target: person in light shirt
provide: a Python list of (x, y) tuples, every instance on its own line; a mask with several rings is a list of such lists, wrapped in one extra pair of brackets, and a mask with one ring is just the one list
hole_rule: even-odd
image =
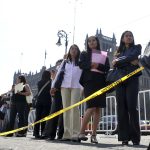
[[(65, 60), (65, 68), (63, 80), (61, 86), (61, 93), (63, 105), (63, 108), (69, 107), (69, 106), (74, 104), (80, 101), (81, 89), (82, 87), (79, 82), (82, 71), (79, 67), (79, 61), (80, 51), (78, 46), (74, 44), (70, 48), (67, 56), (61, 64), (59, 69), (61, 69)], [(64, 124), (64, 128), (63, 141), (68, 141), (72, 140), (72, 138), (78, 134), (79, 134), (80, 126), (80, 118), (78, 106), (68, 111), (63, 114)], [(53, 88), (55, 88), (54, 86)], [(59, 73), (59, 70), (58, 71)]]

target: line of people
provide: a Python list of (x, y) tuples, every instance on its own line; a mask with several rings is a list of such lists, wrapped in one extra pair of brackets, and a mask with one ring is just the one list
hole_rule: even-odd
[[(38, 83), (38, 96), (36, 106), (36, 121), (37, 121), (51, 114), (76, 103), (80, 101), (83, 93), (84, 97), (87, 97), (107, 85), (106, 80), (107, 74), (110, 68), (109, 59), (107, 52), (101, 50), (99, 39), (95, 36), (90, 36), (87, 40), (86, 46), (86, 51), (80, 52), (79, 47), (74, 44), (70, 47), (68, 54), (65, 59), (61, 60), (56, 63), (56, 70), (48, 71), (44, 71), (41, 79)], [(46, 122), (43, 122), (34, 126), (33, 136), (37, 139), (41, 138), (50, 140), (54, 140), (57, 133), (57, 139), (64, 141), (84, 141), (88, 140), (85, 131), (88, 123), (91, 117), (93, 118), (93, 130), (91, 134), (91, 143), (97, 144), (98, 142), (96, 135), (96, 131), (98, 126), (100, 115), (100, 109), (106, 107), (106, 93), (103, 94), (92, 99), (86, 103), (86, 110), (83, 117), (83, 121), (81, 126), (80, 119), (80, 111), (78, 107), (72, 109)], [(122, 145), (128, 145), (128, 141), (132, 141), (133, 145), (140, 145), (140, 132), (137, 106), (138, 84), (138, 77), (142, 74), (139, 74), (132, 77), (123, 83), (116, 87), (117, 108), (118, 122), (118, 140), (122, 141)], [(112, 64), (115, 69), (126, 73), (127, 74), (138, 68), (138, 57), (141, 53), (141, 45), (135, 45), (133, 35), (131, 31), (126, 31), (121, 35), (120, 44), (115, 54)], [(19, 121), (19, 128), (27, 124), (26, 120), (29, 110), (29, 108), (26, 102), (25, 97), (30, 94), (29, 88), (25, 85), (23, 91), (13, 94), (13, 98), (11, 106), (10, 116), (10, 123), (9, 130), (13, 129), (15, 115), (18, 111)], [(20, 131), (17, 136), (25, 136), (27, 131)], [(21, 76), (17, 79), (25, 84), (26, 84), (25, 78)]]
[[(75, 44), (70, 47), (67, 57), (62, 62), (60, 65), (56, 75), (52, 80), (51, 89), (51, 104), (52, 102), (50, 113), (51, 114), (63, 108), (65, 108), (78, 102), (81, 100), (81, 93), (83, 92), (85, 97), (87, 97), (98, 90), (106, 86), (106, 77), (109, 70), (110, 69), (109, 60), (107, 53), (101, 50), (99, 41), (97, 37), (93, 36), (88, 38), (87, 43), (87, 50), (80, 53), (79, 47)], [(85, 141), (88, 139), (85, 132), (88, 122), (92, 115), (93, 119), (93, 130), (91, 134), (91, 143), (98, 143), (96, 136), (96, 132), (99, 121), (100, 115), (100, 109), (106, 107), (106, 94), (102, 94), (102, 95), (92, 99), (86, 103), (86, 110), (84, 114), (83, 119), (82, 126), (80, 123), (80, 111), (78, 107), (72, 109), (64, 113), (60, 116), (50, 120), (46, 122), (45, 129), (41, 130), (41, 134), (33, 134), (37, 138), (45, 138), (49, 140), (55, 140), (57, 126), (58, 128), (57, 138), (63, 141)], [(124, 83), (120, 84), (116, 89), (116, 93), (118, 109), (118, 140), (122, 141), (122, 145), (127, 145), (130, 140), (133, 142), (133, 145), (140, 145), (140, 132), (138, 114), (137, 105), (138, 83), (138, 78), (140, 74), (134, 76), (129, 79)], [(112, 63), (114, 68), (120, 71), (121, 70), (127, 74), (131, 72), (139, 67), (138, 62), (138, 57), (141, 53), (141, 45), (134, 45), (134, 39), (133, 35), (131, 31), (125, 31), (122, 35), (120, 42), (119, 48), (115, 54), (114, 59)], [(60, 82), (61, 78), (62, 78), (61, 85), (58, 85), (58, 81)], [(61, 76), (63, 75), (63, 79)]]

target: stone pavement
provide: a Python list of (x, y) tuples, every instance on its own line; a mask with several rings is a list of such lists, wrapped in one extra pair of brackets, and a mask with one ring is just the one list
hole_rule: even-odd
[(142, 150), (147, 150), (148, 145), (150, 141), (150, 135), (148, 136), (142, 136), (141, 141), (141, 145), (139, 146), (133, 147), (131, 142), (130, 141), (129, 146), (121, 146), (121, 142), (118, 142), (117, 140), (117, 136), (115, 135), (103, 135), (101, 134), (97, 135), (99, 143), (100, 144), (91, 144), (89, 140), (85, 142), (80, 143), (72, 142), (68, 142), (56, 141), (58, 140), (53, 141), (39, 140), (35, 140), (30, 133), (29, 133), (27, 137), (0, 137), (0, 150), (99, 150), (97, 149), (106, 150), (135, 150), (133, 149)]

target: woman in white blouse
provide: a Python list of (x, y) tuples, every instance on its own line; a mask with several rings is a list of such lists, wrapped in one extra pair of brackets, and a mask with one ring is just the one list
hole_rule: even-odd
[[(63, 108), (65, 108), (76, 103), (80, 101), (81, 89), (82, 88), (79, 82), (80, 78), (82, 72), (78, 65), (80, 51), (77, 45), (76, 46), (75, 44), (70, 47), (66, 62), (65, 67), (65, 71), (63, 80), (61, 86), (61, 91), (63, 106)], [(64, 133), (63, 138), (62, 140), (66, 141), (70, 141), (73, 137), (79, 133), (80, 127), (80, 118), (78, 106), (64, 113), (63, 118), (64, 116)]]

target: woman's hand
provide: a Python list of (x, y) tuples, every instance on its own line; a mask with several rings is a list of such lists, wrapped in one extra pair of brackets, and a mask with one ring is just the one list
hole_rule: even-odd
[(51, 96), (54, 96), (56, 91), (58, 90), (55, 88), (51, 88), (50, 92)]
[(23, 92), (21, 92), (17, 91), (17, 94), (22, 95), (24, 95)]
[(97, 69), (99, 65), (98, 63), (92, 63), (91, 66), (92, 69)]
[(115, 66), (116, 62), (117, 62), (115, 58), (112, 62), (112, 65)]
[(68, 54), (65, 54), (63, 58), (63, 59), (67, 59)]
[(136, 66), (137, 65), (139, 64), (139, 60), (137, 59), (135, 60), (134, 60), (130, 62), (131, 64)]

